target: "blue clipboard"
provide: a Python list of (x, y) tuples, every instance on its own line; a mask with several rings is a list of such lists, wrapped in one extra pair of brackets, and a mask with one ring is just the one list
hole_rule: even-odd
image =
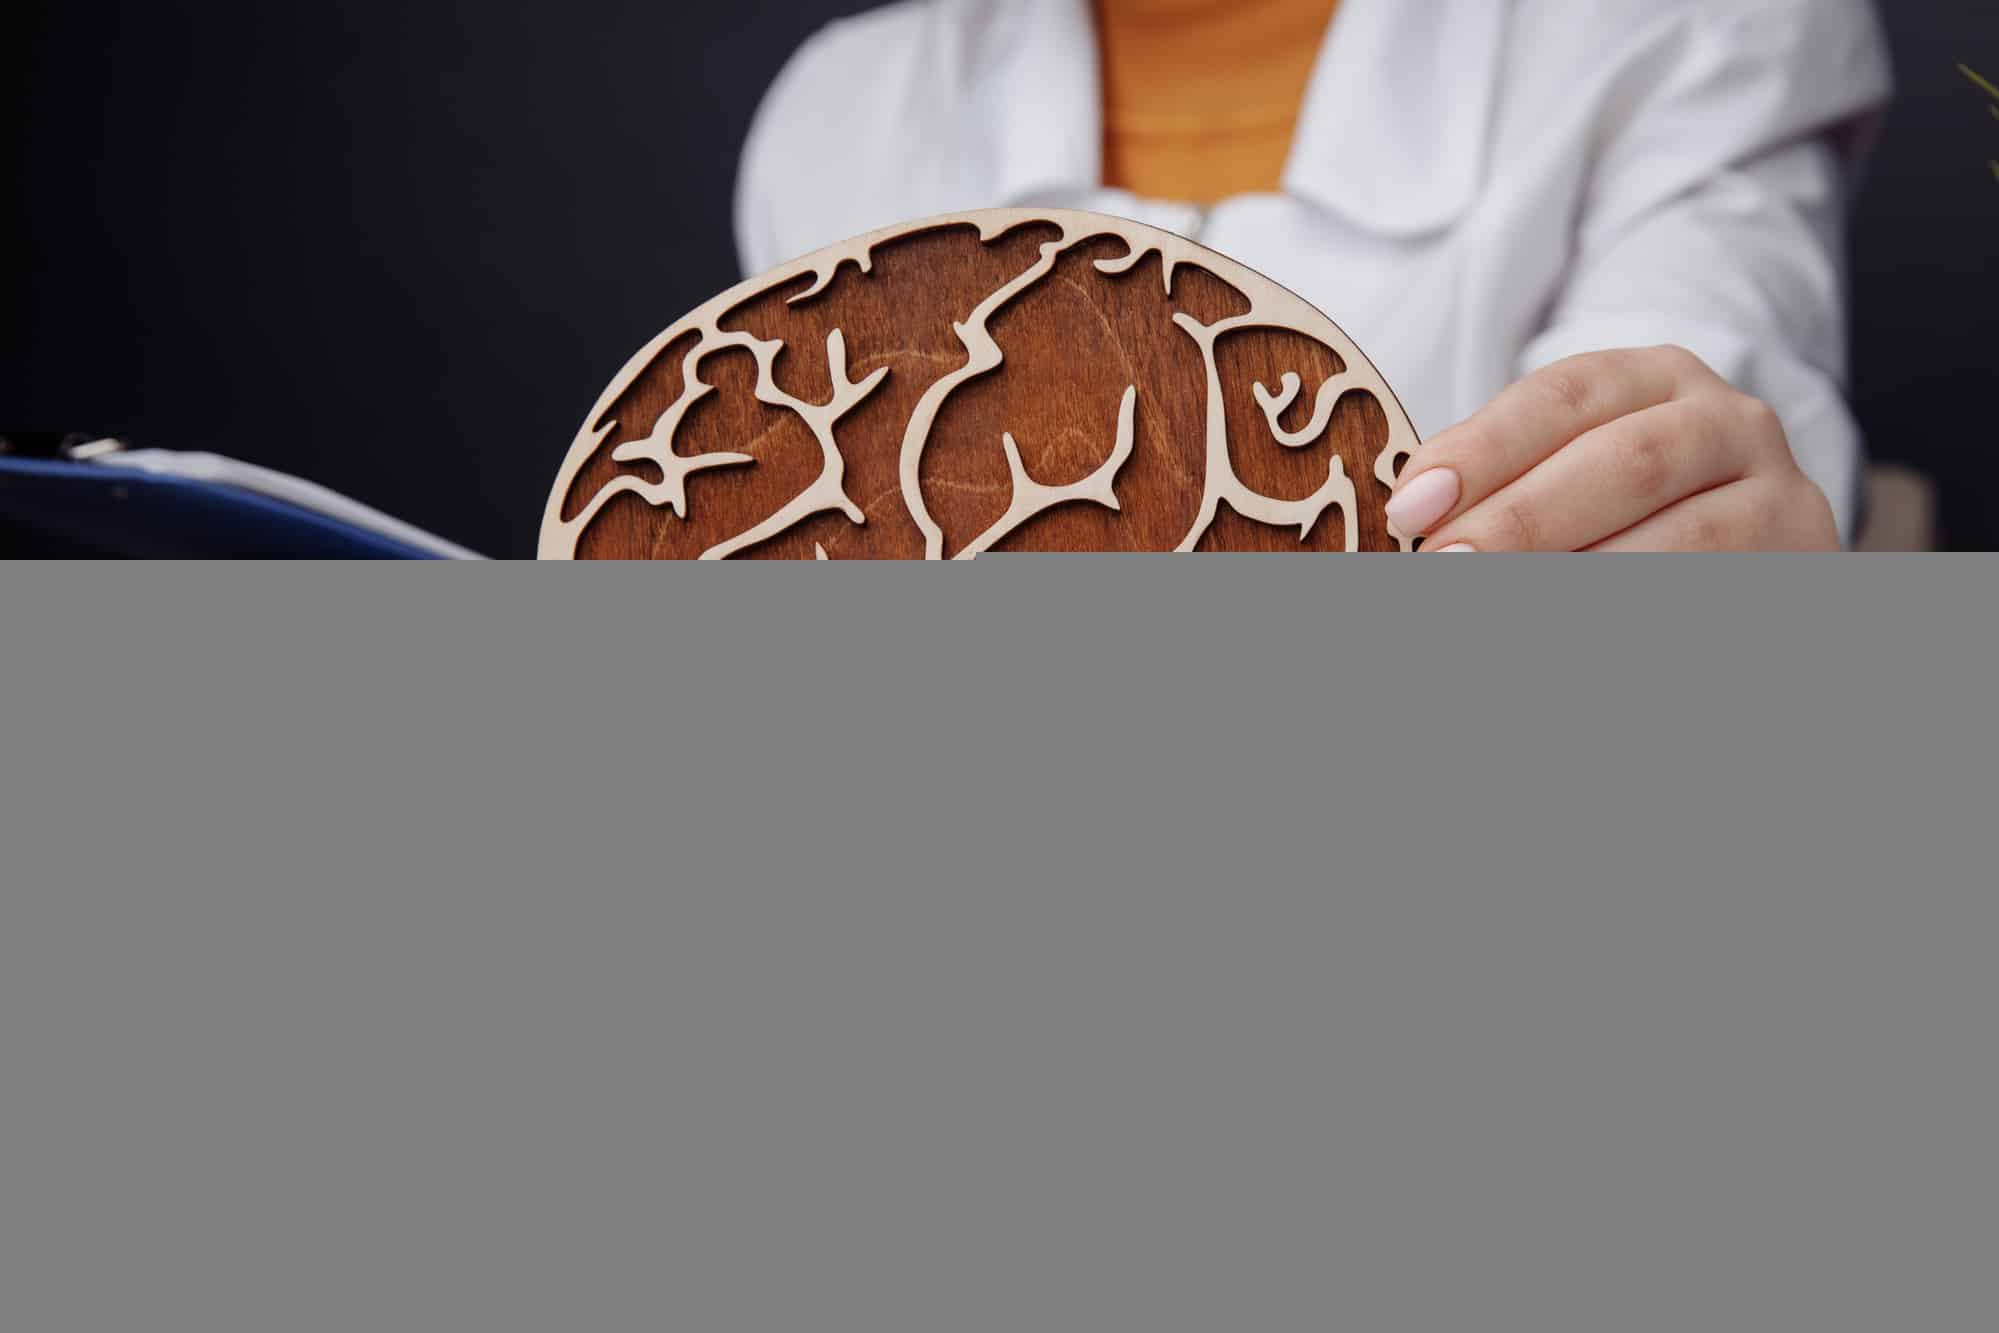
[(0, 555), (16, 558), (393, 560), (475, 558), (473, 554), (303, 482), (205, 455), (185, 455), (287, 483), (301, 496), (325, 495), (335, 513), (240, 485), (98, 461), (0, 456)]

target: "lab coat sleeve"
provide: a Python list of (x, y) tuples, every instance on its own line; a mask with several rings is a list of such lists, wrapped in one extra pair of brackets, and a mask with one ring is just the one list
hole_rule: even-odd
[(1655, 30), (1618, 95), (1579, 217), (1575, 259), (1543, 332), (1524, 349), (1522, 374), (1569, 355), (1615, 347), (1676, 343), (1694, 352), (1737, 388), (1767, 401), (1780, 416), (1800, 466), (1829, 496), (1844, 540), (1851, 541), (1859, 507), (1862, 440), (1844, 396), (1847, 362), (1844, 244), (1848, 186), (1868, 117), (1886, 98), (1890, 78), (1874, 15), (1865, 0), (1728, 0), (1727, 4), (1697, 5)]

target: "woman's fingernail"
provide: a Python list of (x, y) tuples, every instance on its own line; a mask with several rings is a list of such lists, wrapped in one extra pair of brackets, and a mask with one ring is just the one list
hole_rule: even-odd
[(1390, 522), (1405, 535), (1415, 537), (1429, 530), (1456, 507), (1462, 492), (1462, 482), (1453, 469), (1438, 467), (1424, 473), (1412, 481), (1390, 500), (1386, 507), (1386, 514)]
[(1465, 543), (1457, 543), (1440, 549), (1437, 553), (1475, 553), (1475, 547)]

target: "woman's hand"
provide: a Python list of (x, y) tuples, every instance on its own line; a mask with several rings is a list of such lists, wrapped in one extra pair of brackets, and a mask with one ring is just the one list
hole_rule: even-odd
[(1556, 363), (1510, 387), (1479, 413), (1426, 443), (1406, 466), (1387, 511), (1396, 528), (1433, 551), (1615, 550), (1832, 550), (1838, 547), (1837, 525), (1825, 495), (1798, 467), (1774, 410), (1731, 387), (1690, 352), (1674, 347), (1592, 353)]

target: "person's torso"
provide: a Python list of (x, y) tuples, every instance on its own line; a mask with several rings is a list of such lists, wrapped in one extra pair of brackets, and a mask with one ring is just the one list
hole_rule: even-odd
[(981, 207), (1071, 207), (1129, 217), (1200, 240), (1296, 291), (1337, 321), (1383, 371), (1425, 435), (1466, 416), (1517, 376), (1521, 352), (1540, 330), (1568, 272), (1607, 109), (1622, 97), (1660, 39), (1640, 27), (1657, 0), (1604, 0), (1580, 22), (1566, 0), (1342, 0), (1313, 50), (1276, 190), (1233, 191), (1208, 207), (1107, 185), (1105, 83), (1116, 98), (1118, 55), (1101, 56), (1092, 0), (906, 0), (831, 29), (775, 96), (801, 108), (784, 119), (786, 163), (767, 256), (772, 263), (887, 224)]

